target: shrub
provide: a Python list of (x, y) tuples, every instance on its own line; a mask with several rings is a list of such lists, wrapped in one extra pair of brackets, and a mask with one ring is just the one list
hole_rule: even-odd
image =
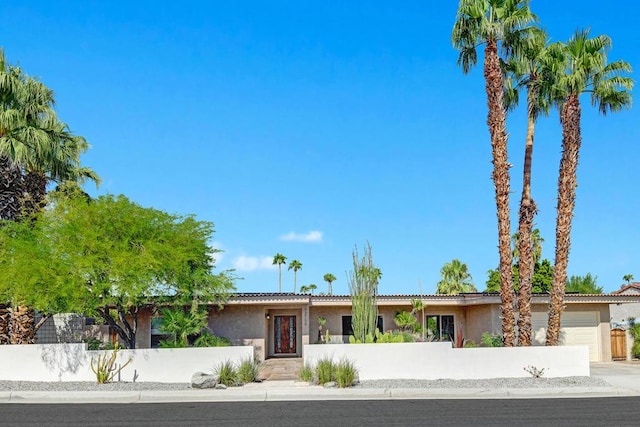
[(336, 380), (335, 373), (336, 375), (334, 362), (329, 358), (324, 358), (317, 361), (316, 367), (316, 372), (318, 383), (321, 385)]
[(184, 348), (187, 346), (186, 345), (183, 341), (179, 341), (174, 339), (169, 339), (165, 340), (160, 340), (158, 344), (160, 348)]
[(314, 372), (313, 368), (309, 365), (305, 363), (302, 368), (299, 374), (299, 377), (301, 381), (308, 382), (312, 382), (314, 379)]
[(226, 337), (218, 336), (208, 331), (204, 331), (194, 342), (194, 347), (218, 347), (231, 346), (232, 344), (230, 340)]
[(335, 379), (338, 384), (339, 388), (349, 387), (353, 385), (356, 381), (357, 375), (357, 370), (353, 362), (343, 357), (334, 367), (335, 373)]
[(463, 347), (466, 348), (474, 348), (478, 347), (477, 343), (476, 343), (472, 340), (465, 340), (464, 343)]
[(233, 363), (229, 359), (217, 365), (214, 369), (214, 373), (218, 378), (218, 382), (226, 386), (235, 386), (239, 384), (238, 375), (238, 371)]
[(260, 365), (259, 360), (255, 357), (248, 357), (241, 362), (238, 368), (237, 372), (237, 376), (240, 383), (244, 384), (254, 382), (258, 379), (259, 373), (259, 369)]
[(504, 345), (502, 336), (498, 334), (491, 334), (487, 332), (484, 332), (481, 337), (481, 342), (484, 346), (489, 347), (503, 347)]

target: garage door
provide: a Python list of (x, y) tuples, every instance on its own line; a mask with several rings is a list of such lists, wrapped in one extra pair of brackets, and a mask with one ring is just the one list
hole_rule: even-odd
[[(561, 324), (560, 343), (563, 345), (587, 345), (589, 348), (590, 361), (595, 362), (600, 361), (600, 348), (598, 331), (599, 317), (599, 312), (564, 312), (561, 317)], [(548, 320), (547, 313), (532, 312), (533, 345), (544, 345), (546, 337), (546, 329)]]

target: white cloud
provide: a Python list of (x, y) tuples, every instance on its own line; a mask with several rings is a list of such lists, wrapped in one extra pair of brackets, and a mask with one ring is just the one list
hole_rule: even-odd
[(273, 263), (273, 257), (265, 256), (256, 257), (248, 256), (239, 256), (233, 260), (233, 268), (238, 271), (270, 270), (277, 268)]
[(305, 242), (309, 242), (313, 243), (322, 242), (323, 234), (321, 231), (314, 230), (309, 232), (305, 234), (296, 233), (292, 231), (284, 235), (280, 236), (280, 240), (286, 241)]

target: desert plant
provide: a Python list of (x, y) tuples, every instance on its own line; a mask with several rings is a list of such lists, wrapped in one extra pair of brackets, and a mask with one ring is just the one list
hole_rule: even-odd
[(530, 374), (531, 374), (533, 378), (541, 378), (544, 374), (545, 368), (538, 368), (532, 365), (527, 366), (523, 369)]
[(338, 363), (334, 365), (335, 375), (335, 380), (340, 388), (351, 387), (356, 381), (358, 372), (353, 362), (343, 357)]
[(371, 245), (367, 242), (363, 256), (359, 256), (357, 246), (352, 253), (353, 263), (353, 271), (348, 273), (349, 283), (352, 305), (352, 328), (355, 339), (362, 341), (366, 341), (367, 335), (373, 335), (376, 329), (378, 316), (376, 299), (378, 292), (378, 283), (382, 275), (381, 270), (375, 266), (373, 262)]
[(323, 327), (326, 325), (327, 319), (321, 316), (317, 318), (319, 326), (318, 329), (318, 343), (325, 343), (325, 341), (323, 341)]
[(411, 312), (405, 311), (397, 313), (394, 319), (395, 324), (399, 327), (404, 331), (416, 331), (417, 326), (419, 325), (417, 321)]
[(110, 355), (107, 350), (101, 355), (100, 353), (96, 358), (92, 357), (90, 363), (91, 370), (96, 374), (96, 379), (99, 384), (103, 384), (110, 383), (116, 375), (119, 375), (123, 368), (127, 366), (131, 362), (131, 358), (121, 366), (116, 363), (118, 349), (112, 351)]
[(504, 345), (502, 336), (498, 334), (493, 334), (486, 332), (484, 332), (481, 337), (481, 343), (486, 347), (503, 347)]
[[(350, 336), (349, 337), (349, 343), (352, 344), (360, 344), (364, 342), (352, 335)], [(364, 343), (368, 343), (367, 344), (375, 342), (374, 337), (375, 336), (371, 334), (367, 334), (365, 337)]]
[(306, 382), (312, 382), (314, 379), (314, 372), (313, 368), (309, 365), (305, 363), (303, 365), (299, 375), (300, 380)]
[(316, 374), (318, 382), (321, 385), (336, 380), (336, 368), (334, 362), (329, 358), (322, 358), (317, 361), (316, 368)]
[(206, 330), (194, 341), (194, 347), (220, 347), (231, 346), (232, 344), (228, 337), (218, 336)]
[(239, 384), (238, 371), (234, 363), (229, 360), (221, 362), (214, 368), (214, 373), (218, 378), (218, 382), (226, 386), (235, 386)]
[(158, 344), (160, 348), (185, 348), (188, 346), (184, 342), (179, 340), (173, 339), (167, 339), (165, 340), (160, 340)]
[(478, 347), (478, 345), (475, 341), (471, 340), (464, 340), (463, 348), (474, 348)]
[(254, 382), (258, 379), (259, 375), (260, 360), (256, 357), (249, 357), (243, 360), (242, 360), (237, 370), (237, 377), (240, 383), (244, 384)]
[(640, 358), (640, 323), (636, 323), (634, 318), (630, 318), (628, 319), (630, 327), (629, 331), (634, 341), (631, 348), (631, 353), (632, 357), (636, 358)]

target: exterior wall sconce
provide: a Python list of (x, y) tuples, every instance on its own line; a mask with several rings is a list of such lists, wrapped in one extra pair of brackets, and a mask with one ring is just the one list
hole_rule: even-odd
[(269, 313), (266, 313), (265, 315), (265, 319), (268, 320), (270, 320), (271, 317)]

